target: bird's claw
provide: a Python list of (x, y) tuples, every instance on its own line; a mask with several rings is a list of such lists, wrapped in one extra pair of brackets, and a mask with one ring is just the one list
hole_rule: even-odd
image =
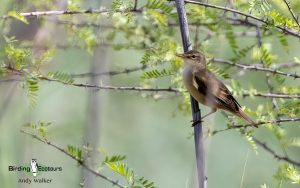
[(198, 121), (191, 120), (192, 124), (191, 128), (192, 127), (193, 127), (199, 123), (202, 123), (203, 122), (202, 118), (201, 120), (196, 120)]

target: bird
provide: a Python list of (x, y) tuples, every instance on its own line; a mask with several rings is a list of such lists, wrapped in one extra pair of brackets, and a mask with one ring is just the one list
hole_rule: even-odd
[[(253, 126), (257, 127), (256, 123), (242, 110), (240, 105), (226, 86), (214, 73), (207, 69), (206, 64), (207, 64), (205, 56), (203, 53), (196, 50), (190, 50), (182, 54), (176, 53), (176, 55), (184, 60), (183, 77), (183, 82), (186, 88), (192, 97), (198, 102), (211, 108), (211, 112), (205, 115), (201, 119), (201, 121), (206, 117), (214, 113), (219, 109), (227, 111), (245, 120)], [(194, 125), (199, 122), (194, 122), (193, 125)]]

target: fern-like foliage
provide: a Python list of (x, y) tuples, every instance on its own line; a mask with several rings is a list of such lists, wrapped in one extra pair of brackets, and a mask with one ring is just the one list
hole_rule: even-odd
[(32, 107), (36, 105), (37, 101), (38, 94), (39, 88), (38, 79), (34, 77), (28, 77), (30, 78), (26, 78), (26, 85), (25, 83), (27, 90), (27, 94), (30, 100), (30, 106), (32, 106)]
[(129, 169), (129, 167), (123, 163), (119, 162), (116, 163), (108, 162), (106, 163), (105, 163), (110, 169), (119, 174), (126, 179), (127, 182), (130, 188), (131, 187), (134, 185), (135, 181), (134, 174), (133, 170)]
[(262, 47), (260, 49), (262, 57), (263, 60), (266, 66), (268, 67), (273, 63), (273, 59), (271, 53), (266, 48)]
[(265, 65), (267, 66), (265, 67), (270, 67), (274, 62), (275, 56), (271, 54), (270, 50), (266, 47), (264, 46), (266, 45), (261, 45), (263, 46), (259, 48), (257, 47), (253, 48), (253, 59), (257, 61), (258, 61), (262, 60)]
[(281, 113), (283, 115), (287, 115), (289, 117), (298, 117), (300, 114), (300, 101), (298, 100), (289, 100), (281, 102), (280, 114)]
[(144, 177), (140, 178), (137, 177), (132, 169), (129, 168), (126, 164), (119, 162), (114, 163), (112, 162), (106, 162), (105, 164), (112, 170), (120, 175), (125, 178), (128, 184), (129, 188), (156, 188), (156, 187), (153, 182), (151, 182), (145, 179)]
[(14, 37), (8, 38), (9, 37), (4, 37), (5, 40), (7, 44), (6, 45), (4, 49), (5, 54), (7, 59), (9, 60), (10, 64), (14, 66), (17, 70), (20, 70), (24, 68), (29, 66), (32, 63), (31, 58), (32, 54), (30, 49), (28, 48), (26, 48), (16, 47), (16, 43), (18, 42)]
[(67, 84), (73, 84), (74, 82), (74, 80), (70, 74), (65, 73), (58, 71), (54, 72), (49, 72), (48, 74), (48, 78), (54, 79), (60, 82)]
[[(143, 177), (141, 178), (140, 178), (136, 181), (138, 182), (145, 188), (156, 188), (154, 184), (154, 182), (149, 181)], [(141, 186), (137, 186), (136, 188), (140, 187), (143, 188)]]
[(30, 128), (34, 130), (45, 139), (46, 139), (47, 132), (46, 129), (54, 123), (50, 122), (45, 122), (39, 121), (35, 123), (29, 122), (31, 123), (27, 123), (23, 126), (29, 128)]
[(154, 50), (147, 50), (144, 54), (140, 63), (144, 65), (148, 63), (149, 62), (150, 62), (152, 55), (156, 55), (155, 54)]
[(280, 43), (284, 48), (288, 53), (289, 51), (289, 45), (285, 35), (282, 33), (278, 33), (277, 31), (277, 35), (276, 35)]
[(277, 11), (278, 10), (273, 9), (270, 11), (266, 12), (266, 15), (268, 19), (268, 25), (271, 26), (278, 26), (287, 27), (291, 29), (294, 29), (299, 30), (299, 28), (297, 24), (294, 20), (290, 18), (285, 16)]
[(163, 0), (148, 0), (146, 6), (149, 9), (156, 9), (160, 10), (164, 13), (167, 14), (171, 13), (171, 12), (173, 9), (173, 7), (167, 4), (167, 1)]
[(111, 5), (111, 9), (114, 11), (118, 11), (120, 9), (124, 2), (122, 1), (124, 0), (113, 0)]
[(151, 79), (160, 77), (169, 76), (173, 74), (170, 70), (165, 70), (167, 69), (158, 70), (157, 69), (153, 70), (144, 72), (142, 76), (140, 77), (143, 79)]
[(18, 13), (19, 12), (13, 11), (9, 11), (7, 15), (10, 17), (15, 18), (15, 19), (20, 21), (26, 24), (29, 24), (28, 19), (27, 21), (26, 17), (23, 16)]
[(267, 0), (250, 0), (249, 3), (249, 12), (251, 12), (253, 14), (264, 15), (267, 11), (271, 9), (271, 5), (269, 4)]
[(235, 56), (229, 60), (232, 60), (230, 61), (236, 62), (245, 57), (246, 57), (247, 53), (251, 50), (252, 50), (255, 45), (249, 45), (251, 46), (246, 46), (246, 47), (239, 50), (235, 51)]
[(68, 145), (67, 148), (67, 153), (74, 157), (78, 160), (81, 160), (82, 162), (82, 150), (79, 148), (75, 147), (71, 145)]
[(282, 164), (278, 169), (274, 177), (277, 181), (277, 187), (282, 187), (282, 183), (285, 182), (289, 182), (293, 184), (300, 185), (300, 174), (299, 172), (293, 165), (289, 164)]
[(207, 66), (208, 69), (218, 75), (226, 79), (230, 78), (229, 74), (227, 73), (225, 69), (223, 69), (219, 68), (211, 63), (210, 62)]
[(225, 35), (229, 43), (231, 48), (235, 54), (239, 47), (238, 46), (235, 35), (234, 34), (231, 26), (230, 25), (226, 25), (225, 30), (226, 28), (226, 32)]
[(113, 163), (121, 161), (125, 159), (127, 157), (123, 155), (114, 155), (110, 157), (108, 156), (106, 156), (104, 160), (104, 163)]
[(282, 141), (283, 145), (286, 146), (300, 147), (300, 137), (291, 137), (293, 138), (288, 138)]

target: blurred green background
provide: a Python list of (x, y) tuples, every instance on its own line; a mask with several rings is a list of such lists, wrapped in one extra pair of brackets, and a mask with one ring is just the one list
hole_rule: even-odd
[[(99, 100), (97, 117), (99, 117), (97, 143), (92, 143), (110, 155), (117, 154), (126, 155), (125, 163), (138, 174), (154, 182), (156, 186), (163, 188), (188, 188), (195, 187), (195, 158), (193, 138), (189, 138), (193, 131), (190, 121), (192, 117), (178, 110), (178, 105), (181, 100), (180, 96), (157, 100), (150, 97), (144, 97), (143, 93), (132, 91), (125, 92), (104, 90), (95, 91), (91, 89), (68, 86), (57, 83), (45, 81), (41, 82), (37, 105), (33, 108), (30, 107), (26, 92), (18, 82), (0, 82), (0, 187), (8, 188), (19, 187), (80, 187), (82, 180), (82, 168), (67, 156), (47, 145), (43, 144), (20, 132), (25, 123), (38, 121), (53, 122), (53, 126), (47, 128), (47, 139), (65, 149), (68, 145), (80, 147), (86, 143), (87, 128), (90, 120), (90, 105), (91, 95)], [(249, 143), (238, 131), (230, 130), (210, 137), (206, 134), (208, 129), (221, 129), (226, 127), (227, 119), (218, 112), (206, 120), (203, 125), (205, 132), (205, 149), (206, 167), (209, 188), (230, 188), (241, 187), (241, 180), (244, 172), (243, 188), (259, 187), (265, 183), (270, 187), (276, 187), (273, 175), (277, 171), (279, 161), (259, 147), (257, 155)], [(83, 50), (70, 48), (63, 50), (58, 50), (55, 57), (45, 70), (62, 70), (68, 73), (76, 73), (89, 72), (93, 58)], [(52, 178), (53, 182), (49, 184), (18, 184), (18, 178), (25, 178), (29, 175), (19, 172), (8, 172), (8, 165), (29, 165), (32, 158), (37, 159), (40, 163), (52, 166), (62, 166), (63, 171), (43, 173), (40, 177)], [(125, 50), (117, 51), (110, 49), (104, 50), (105, 58), (100, 62), (104, 64), (105, 70), (115, 70), (139, 66), (143, 52), (134, 50)], [(142, 71), (132, 73), (103, 78), (106, 85), (125, 86), (139, 86)], [(244, 77), (239, 78), (246, 88), (253, 86), (258, 90), (265, 91), (266, 89), (264, 74), (259, 72), (247, 72)], [(281, 46), (274, 41), (273, 50), (280, 59), (291, 59), (291, 57), (299, 55), (299, 41), (292, 38), (288, 38), (290, 49), (289, 55), (285, 53)], [(231, 52), (225, 37), (217, 36), (209, 48), (216, 49), (214, 56), (219, 57), (227, 57)], [(255, 129), (254, 135), (264, 141), (278, 152), (282, 153), (274, 136), (265, 128)], [(265, 99), (238, 98), (241, 104), (254, 109)], [(109, 188), (111, 184), (99, 178), (92, 176), (94, 187)], [(4, 15), (16, 2), (2, 0), (0, 11)], [(299, 136), (299, 127), (291, 126), (298, 123), (292, 123), (286, 129), (289, 135)], [(295, 148), (288, 151), (290, 157), (296, 160), (300, 159), (300, 151)], [(118, 175), (105, 168), (102, 173), (114, 179), (120, 179), (120, 183), (124, 183)], [(300, 85), (297, 80), (288, 79), (284, 84), (288, 85)], [(284, 182), (283, 188), (293, 188), (299, 186)], [(241, 43), (255, 40), (255, 38), (240, 39)], [(207, 113), (210, 109), (201, 106), (203, 114)], [(78, 83), (86, 83), (85, 79), (79, 79)], [(99, 163), (104, 158), (99, 153)], [(105, 5), (111, 2), (101, 2)], [(52, 36), (58, 38), (64, 36)], [(177, 42), (181, 42), (179, 36)], [(162, 85), (166, 82), (162, 79)]]

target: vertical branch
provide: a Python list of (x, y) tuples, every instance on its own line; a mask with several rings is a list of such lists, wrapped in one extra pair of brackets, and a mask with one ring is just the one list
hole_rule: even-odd
[[(270, 73), (268, 72), (266, 72), (266, 82), (268, 89), (269, 93), (273, 93), (273, 88), (272, 83), (270, 77)], [(261, 48), (262, 44), (261, 34), (260, 29), (258, 25), (256, 25), (257, 38), (258, 42), (258, 47)], [(275, 98), (271, 98), (273, 107), (274, 108), (278, 111), (277, 112), (279, 111), (279, 107)], [(283, 151), (286, 156), (287, 156), (287, 152), (282, 144), (280, 144)], [(264, 63), (262, 58), (261, 57), (260, 63), (261, 63), (263, 67), (265, 67)], [(279, 117), (277, 116), (277, 118), (281, 118)], [(276, 124), (279, 125), (279, 123)]]
[[(273, 93), (273, 88), (272, 83), (270, 77), (270, 73), (266, 72), (266, 82), (268, 89), (269, 93)], [(261, 48), (262, 46), (261, 34), (259, 26), (256, 25), (257, 39), (258, 43), (258, 47)], [(274, 98), (272, 98), (273, 109), (274, 108), (278, 110), (279, 109), (277, 103), (276, 99)], [(264, 68), (265, 68), (265, 66), (262, 57), (260, 61), (260, 62)]]
[(286, 1), (288, 0), (283, 0), (289, 10), (290, 13), (292, 17), (300, 29), (300, 25), (299, 23), (298, 16), (297, 18), (291, 7), (289, 2)]
[[(194, 127), (194, 133), (195, 145), (196, 157), (198, 180), (198, 187), (201, 188), (205, 188), (206, 186), (206, 180), (204, 170), (205, 172), (204, 161), (204, 153), (203, 140), (203, 136), (201, 120), (201, 114), (198, 103), (192, 96), (190, 96), (192, 113), (194, 122), (198, 122)], [(189, 32), (186, 14), (184, 6), (184, 0), (176, 0), (177, 14), (178, 12), (180, 27), (182, 40), (184, 51), (185, 52), (186, 52), (192, 48), (191, 44), (189, 40)]]

